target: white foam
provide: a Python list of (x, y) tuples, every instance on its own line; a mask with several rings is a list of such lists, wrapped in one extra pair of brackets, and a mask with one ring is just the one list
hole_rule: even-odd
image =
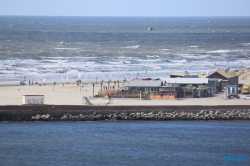
[(246, 46), (250, 46), (250, 43), (244, 43), (241, 45)]
[(168, 60), (175, 63), (186, 63), (188, 61), (186, 59), (182, 59), (180, 60)]
[(53, 48), (56, 50), (78, 50), (80, 48), (71, 48), (66, 47), (62, 48)]
[(127, 64), (131, 64), (131, 61), (122, 61)]
[(227, 53), (234, 52), (236, 51), (228, 50), (215, 50), (213, 51), (208, 51), (208, 53)]
[(114, 62), (113, 60), (113, 62), (109, 61), (106, 61), (107, 64), (123, 64), (123, 61), (118, 61)]
[(170, 50), (168, 49), (159, 49), (160, 51), (167, 52)]
[(131, 46), (124, 47), (122, 48), (135, 49), (139, 48), (140, 45), (135, 45)]
[(137, 61), (144, 62), (152, 62), (163, 61), (160, 59), (136, 59)]
[(147, 57), (153, 57), (151, 58), (158, 57), (159, 57), (159, 55), (147, 55)]

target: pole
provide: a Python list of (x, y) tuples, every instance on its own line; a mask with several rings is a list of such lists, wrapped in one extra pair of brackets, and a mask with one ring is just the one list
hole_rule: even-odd
[(140, 92), (140, 101), (141, 99), (141, 90)]
[(94, 83), (93, 85), (93, 98), (94, 96)]
[(168, 85), (169, 86), (169, 90), (168, 97), (169, 99), (170, 93), (170, 79)]

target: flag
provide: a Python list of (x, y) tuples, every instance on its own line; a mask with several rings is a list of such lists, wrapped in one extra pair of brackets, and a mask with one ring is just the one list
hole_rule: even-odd
[(25, 84), (26, 78), (26, 76), (21, 76), (21, 84)]
[(85, 82), (87, 85), (88, 77), (88, 76), (85, 76)]
[(44, 73), (43, 77), (43, 81), (45, 84), (46, 80), (46, 75)]
[(140, 78), (139, 77), (139, 73), (136, 74), (136, 79)]
[(79, 73), (78, 76), (78, 80), (81, 80), (81, 73)]

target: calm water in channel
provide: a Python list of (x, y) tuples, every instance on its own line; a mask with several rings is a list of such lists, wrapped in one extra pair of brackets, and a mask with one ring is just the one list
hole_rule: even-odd
[(101, 165), (228, 165), (232, 165), (236, 163), (224, 161), (224, 156), (244, 156), (245, 162), (237, 162), (237, 164), (244, 165), (250, 165), (250, 129), (249, 131), (250, 122), (235, 122), (231, 121), (225, 122), (218, 121), (196, 122), (136, 122), (46, 122), (0, 123), (1, 130), (0, 137), (0, 166), (19, 165)]

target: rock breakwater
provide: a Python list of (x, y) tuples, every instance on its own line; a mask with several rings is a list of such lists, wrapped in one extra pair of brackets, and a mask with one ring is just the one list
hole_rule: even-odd
[(105, 121), (128, 120), (153, 120), (157, 121), (180, 120), (250, 120), (250, 105), (223, 105), (213, 106), (191, 105), (152, 106), (91, 106), (69, 105), (24, 105), (20, 106), (0, 106), (0, 121)]
[[(201, 110), (201, 111), (194, 113), (189, 111), (187, 112), (183, 111), (179, 112), (178, 111), (168, 112), (161, 111), (157, 112), (154, 111), (150, 112), (133, 112), (129, 113), (123, 112), (121, 113), (117, 112), (109, 114), (103, 114), (94, 112), (91, 114), (75, 114), (67, 113), (62, 116), (59, 118), (52, 117), (50, 114), (42, 115), (37, 114), (37, 115), (30, 117), (30, 119), (24, 119), (27, 121), (107, 121), (130, 120), (143, 120), (162, 121), (185, 120), (250, 120), (250, 110), (233, 110), (229, 111), (211, 110)], [(25, 120), (23, 119), (11, 119), (14, 120)]]

